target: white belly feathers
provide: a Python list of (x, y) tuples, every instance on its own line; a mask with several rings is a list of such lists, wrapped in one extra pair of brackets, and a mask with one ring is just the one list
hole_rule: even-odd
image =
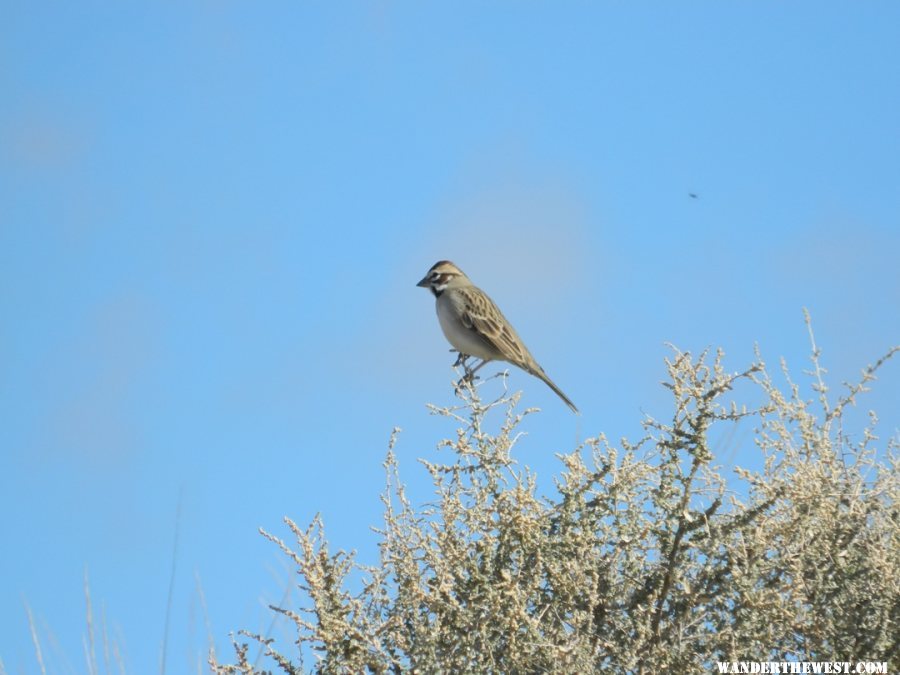
[(496, 353), (485, 345), (482, 339), (478, 337), (477, 333), (462, 324), (455, 309), (452, 305), (453, 301), (449, 293), (445, 292), (436, 300), (436, 308), (440, 325), (445, 336), (452, 346), (460, 352), (482, 359), (497, 359)]

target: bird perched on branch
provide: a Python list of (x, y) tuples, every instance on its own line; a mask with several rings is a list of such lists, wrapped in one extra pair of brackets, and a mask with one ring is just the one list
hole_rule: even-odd
[[(465, 369), (467, 378), (472, 379), (476, 371), (490, 361), (506, 361), (543, 381), (560, 397), (573, 412), (578, 413), (578, 409), (547, 375), (528, 350), (514, 329), (495, 304), (486, 293), (474, 285), (460, 269), (450, 261), (443, 260), (434, 264), (417, 285), (431, 290), (436, 299), (436, 310), (442, 330), (446, 338), (460, 354), (455, 365), (462, 365)], [(474, 368), (470, 368), (466, 362), (471, 356), (483, 360)]]

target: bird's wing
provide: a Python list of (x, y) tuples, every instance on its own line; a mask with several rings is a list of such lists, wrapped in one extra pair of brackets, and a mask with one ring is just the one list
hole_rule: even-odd
[(464, 300), (461, 315), (461, 320), (466, 327), (473, 329), (495, 349), (503, 355), (503, 359), (520, 366), (529, 366), (535, 361), (516, 333), (494, 302), (482, 291), (474, 286), (459, 289)]
[(496, 305), (483, 291), (474, 286), (458, 289), (463, 300), (460, 315), (464, 326), (475, 331), (480, 337), (502, 355), (503, 359), (519, 367), (542, 380), (560, 397), (573, 412), (580, 414), (576, 406), (549, 377), (529, 352), (515, 331)]

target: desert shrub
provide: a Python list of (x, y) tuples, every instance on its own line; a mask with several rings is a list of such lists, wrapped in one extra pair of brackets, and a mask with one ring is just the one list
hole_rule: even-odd
[[(271, 638), (243, 632), (235, 640), (236, 662), (227, 666), (210, 658), (214, 673), (257, 673), (247, 656), (251, 643), (260, 642), (270, 666), (286, 673), (411, 672), (714, 672), (716, 660), (896, 660), (900, 641), (900, 519), (897, 437), (881, 442), (875, 434), (876, 417), (856, 436), (843, 428), (844, 414), (896, 348), (864, 372), (861, 382), (835, 401), (827, 392), (813, 344), (812, 399), (807, 401), (785, 371), (786, 387), (776, 387), (761, 358), (740, 374), (725, 372), (722, 353), (696, 355), (675, 350), (667, 365), (673, 412), (667, 422), (646, 418), (644, 439), (613, 444), (601, 435), (559, 458), (561, 465), (554, 497), (539, 497), (534, 474), (511, 459), (521, 423), (533, 410), (520, 410), (518, 393), (484, 403), (477, 386), (459, 385), (460, 406), (432, 410), (458, 423), (456, 436), (439, 444), (453, 451), (450, 463), (422, 460), (434, 486), (435, 501), (415, 507), (406, 496), (391, 445), (385, 464), (387, 478), (378, 565), (360, 565), (345, 551), (330, 552), (320, 520), (304, 528), (286, 518), (293, 543), (264, 532), (295, 564), (306, 605), (302, 607), (271, 607), (295, 625), (297, 647), (276, 645)], [(726, 480), (709, 440), (736, 423), (753, 425), (758, 469), (739, 468)], [(754, 405), (746, 409), (732, 400), (740, 383)], [(352, 577), (362, 573), (362, 590), (350, 591)]]

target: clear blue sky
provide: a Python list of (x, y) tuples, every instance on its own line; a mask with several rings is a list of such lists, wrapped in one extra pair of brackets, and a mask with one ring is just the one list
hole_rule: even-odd
[[(265, 630), (289, 577), (279, 554), (255, 532), (260, 525), (281, 534), (284, 514), (304, 523), (321, 511), (332, 543), (372, 561), (386, 446), (392, 426), (405, 428), (396, 452), (415, 495), (428, 497), (424, 471), (417, 465), (453, 427), (427, 414), (425, 402), (450, 403), (450, 361), (429, 294), (413, 285), (436, 259), (453, 259), (501, 305), (543, 366), (584, 412), (576, 419), (539, 381), (514, 372), (511, 385), (545, 412), (530, 420), (517, 456), (547, 483), (559, 467), (552, 455), (587, 435), (638, 436), (642, 411), (665, 417), (664, 342), (692, 350), (722, 345), (730, 370), (746, 367), (757, 342), (771, 365), (784, 355), (799, 380), (808, 352), (801, 308), (808, 306), (835, 386), (900, 340), (900, 5), (894, 2), (486, 3), (172, 3), (147, 5), (6, 3), (0, 13), (0, 533), (0, 656), (9, 674), (36, 672), (24, 602), (34, 614), (52, 672), (84, 672), (82, 577), (88, 569), (93, 597), (134, 673), (158, 672), (178, 494), (184, 492), (167, 673), (195, 672), (207, 637), (197, 587), (202, 588), (219, 653), (227, 653), (229, 630)], [(883, 437), (898, 433), (900, 364), (889, 364), (864, 406), (880, 411)], [(735, 463), (754, 463), (751, 445), (738, 449)]]

